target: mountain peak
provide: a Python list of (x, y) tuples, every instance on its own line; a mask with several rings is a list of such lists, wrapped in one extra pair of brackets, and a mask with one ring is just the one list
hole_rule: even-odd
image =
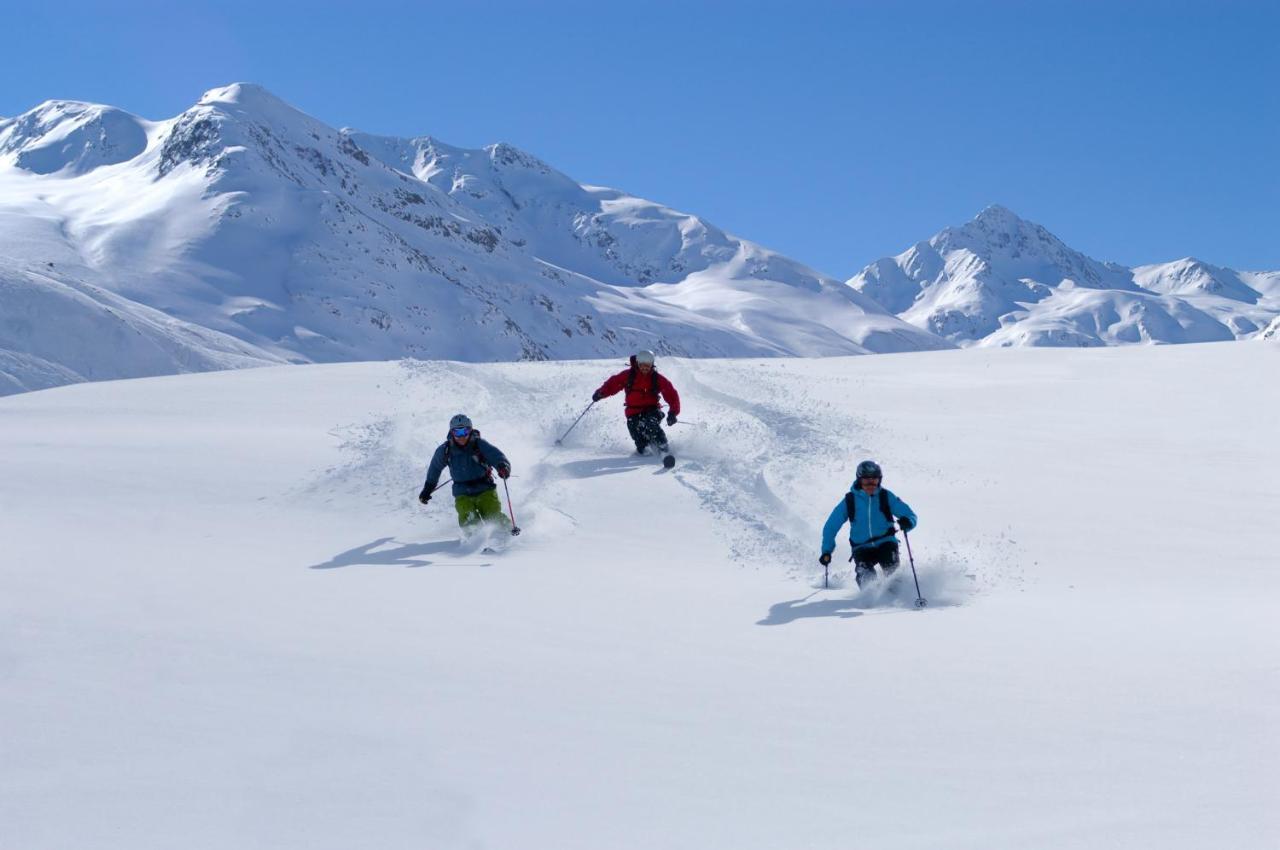
[(80, 175), (97, 167), (127, 161), (145, 150), (148, 142), (147, 131), (148, 122), (115, 107), (72, 100), (47, 100), (24, 114), (0, 124), (0, 155), (17, 167), (35, 174), (51, 174)]
[(1011, 210), (999, 204), (990, 204), (981, 211), (973, 220), (990, 226), (1003, 225), (1015, 225), (1026, 222)]
[(1041, 225), (1022, 218), (1001, 205), (993, 203), (964, 225), (949, 227), (895, 257), (877, 260), (847, 283), (882, 304), (899, 317), (960, 344), (999, 345), (1104, 345), (1146, 342), (1190, 342), (1242, 338), (1258, 331), (1275, 313), (1240, 273), (1188, 256), (1172, 262), (1133, 268), (1099, 261), (1073, 249)]
[(320, 124), (316, 120), (259, 84), (239, 82), (206, 91), (192, 109), (199, 112), (201, 108), (212, 109), (236, 118), (253, 117), (269, 124), (293, 125), (300, 119), (311, 124)]
[(238, 82), (208, 90), (200, 98), (197, 105), (234, 104), (244, 107), (259, 105), (284, 106), (290, 108), (287, 103), (259, 84), (243, 82)]
[(992, 204), (985, 208), (971, 220), (959, 229), (968, 233), (999, 234), (1035, 234), (1037, 238), (1058, 241), (1050, 232), (1041, 225), (1020, 216), (1008, 208), (998, 204)]

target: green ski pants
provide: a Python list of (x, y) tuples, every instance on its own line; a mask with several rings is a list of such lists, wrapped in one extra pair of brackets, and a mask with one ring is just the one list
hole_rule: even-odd
[(455, 497), (455, 505), (458, 515), (459, 525), (463, 527), (474, 525), (483, 522), (493, 522), (509, 526), (509, 521), (503, 510), (495, 489), (490, 489), (476, 495), (463, 495)]

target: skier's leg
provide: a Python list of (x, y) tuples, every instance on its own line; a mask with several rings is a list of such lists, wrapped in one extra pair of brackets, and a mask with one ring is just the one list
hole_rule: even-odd
[(455, 497), (455, 506), (458, 516), (459, 526), (465, 528), (481, 522), (483, 517), (477, 504), (477, 497), (463, 494)]
[(626, 417), (628, 430), (636, 446), (637, 453), (643, 453), (649, 441), (645, 433), (642, 414)]
[[(860, 560), (855, 563), (855, 577), (858, 587), (861, 588), (867, 583), (875, 579), (877, 575), (875, 568), (874, 563), (867, 563)], [(863, 557), (860, 553), (859, 558)]]
[(892, 576), (896, 571), (899, 565), (899, 548), (896, 541), (890, 541), (878, 547), (878, 556), (877, 560), (883, 571), (886, 578)]
[(503, 509), (495, 488), (479, 494), (475, 498), (478, 513), (484, 521), (510, 528), (510, 521)]
[(659, 409), (642, 414), (646, 421), (646, 429), (649, 440), (662, 452), (666, 453), (669, 449), (668, 441), (664, 431), (661, 426), (663, 415)]

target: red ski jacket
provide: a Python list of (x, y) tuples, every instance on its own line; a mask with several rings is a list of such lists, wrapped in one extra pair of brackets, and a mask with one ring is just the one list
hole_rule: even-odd
[(598, 398), (608, 397), (626, 389), (625, 404), (625, 416), (630, 417), (659, 407), (659, 392), (668, 405), (670, 413), (678, 415), (680, 411), (680, 402), (678, 394), (671, 382), (654, 370), (646, 376), (638, 370), (633, 356), (630, 368), (608, 378), (595, 393)]

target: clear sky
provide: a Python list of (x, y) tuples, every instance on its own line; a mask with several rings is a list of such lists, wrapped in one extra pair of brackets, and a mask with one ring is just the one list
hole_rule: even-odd
[(34, 3), (0, 0), (4, 60), (0, 67), (0, 115), (16, 115), (52, 97), (108, 103), (153, 119), (171, 117), (193, 104), (204, 90), (235, 81), (255, 81), (328, 124), (393, 135), (432, 135), (452, 144), (474, 147), (503, 140), (528, 150), (581, 182), (612, 186), (692, 213), (840, 278), (999, 202), (1093, 256), (1135, 265), (1192, 256), (1241, 269), (1280, 269), (1280, 2), (845, 2), (484, 2), (190, 2)]

